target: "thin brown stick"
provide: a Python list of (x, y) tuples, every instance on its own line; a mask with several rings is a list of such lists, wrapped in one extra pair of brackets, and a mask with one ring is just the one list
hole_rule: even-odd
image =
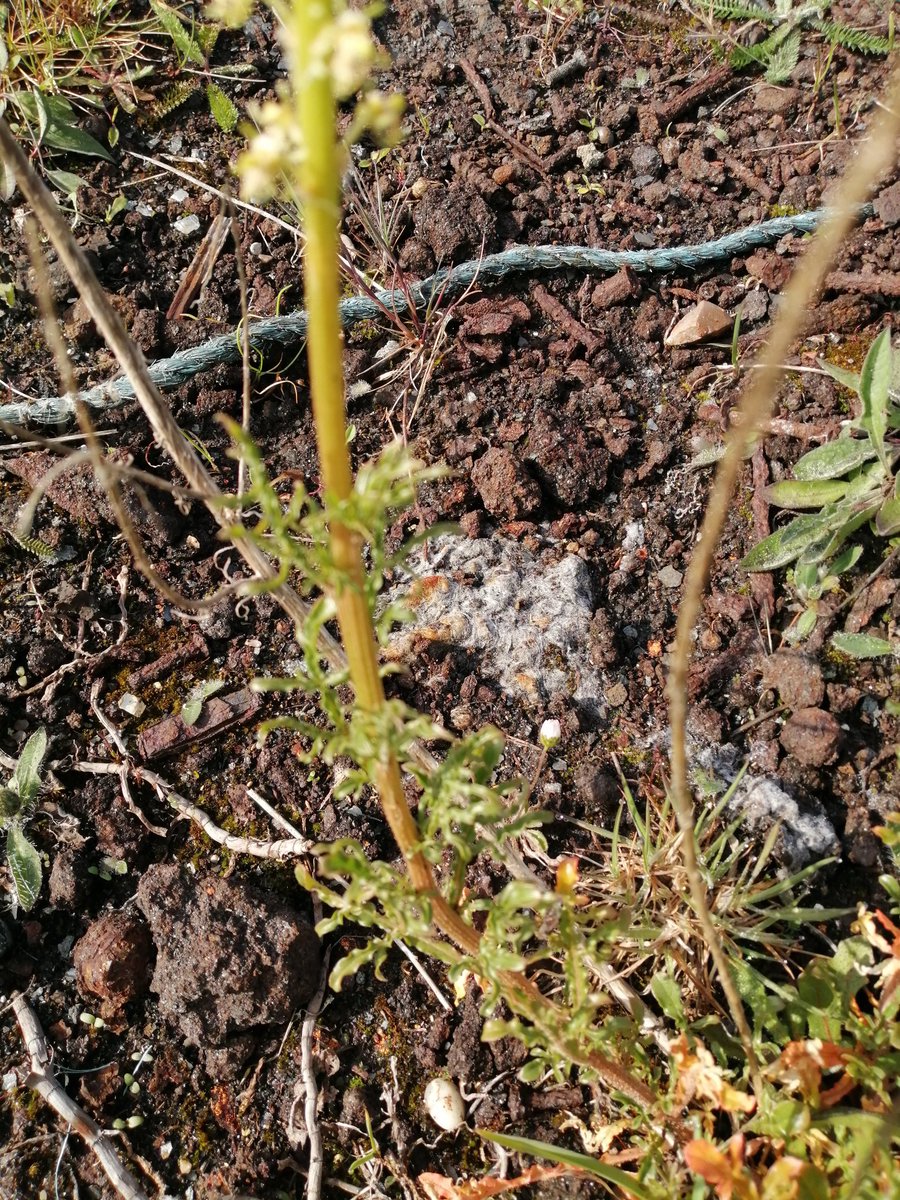
[(35, 1090), (76, 1134), (83, 1139), (95, 1156), (118, 1194), (125, 1200), (147, 1200), (147, 1196), (135, 1178), (120, 1161), (110, 1140), (90, 1116), (69, 1097), (50, 1068), (50, 1054), (46, 1039), (38, 1019), (25, 997), (20, 992), (12, 996), (12, 1007), (24, 1040), (30, 1063), (30, 1072), (25, 1084)]
[(741, 403), (741, 421), (730, 432), (725, 453), (719, 464), (695, 550), (686, 575), (684, 595), (678, 612), (675, 645), (669, 664), (668, 694), (672, 743), (671, 758), (671, 791), (679, 826), (684, 834), (681, 845), (690, 884), (692, 899), (746, 1053), (755, 1090), (761, 1095), (761, 1078), (745, 1013), (710, 913), (697, 857), (692, 801), (688, 781), (686, 738), (688, 670), (692, 652), (692, 634), (699, 615), (703, 596), (741, 466), (752, 437), (771, 413), (788, 350), (799, 334), (813, 300), (820, 289), (830, 265), (853, 224), (856, 211), (874, 182), (893, 164), (900, 123), (900, 63), (893, 71), (877, 121), (842, 183), (831, 214), (815, 236), (788, 285), (780, 312)]

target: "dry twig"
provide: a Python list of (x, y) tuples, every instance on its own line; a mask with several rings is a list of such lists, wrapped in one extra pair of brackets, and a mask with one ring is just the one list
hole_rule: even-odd
[(30, 1062), (30, 1073), (25, 1082), (40, 1095), (71, 1129), (83, 1139), (95, 1156), (118, 1194), (126, 1200), (147, 1200), (146, 1195), (135, 1178), (120, 1161), (109, 1138), (85, 1111), (77, 1105), (65, 1091), (50, 1068), (50, 1055), (45, 1036), (37, 1017), (23, 994), (17, 993), (12, 998), (12, 1007), (25, 1043)]

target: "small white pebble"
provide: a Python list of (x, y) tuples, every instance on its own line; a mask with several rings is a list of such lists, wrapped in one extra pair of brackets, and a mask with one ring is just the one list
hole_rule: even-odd
[(459, 1091), (455, 1084), (447, 1079), (435, 1078), (427, 1084), (424, 1094), (424, 1106), (429, 1116), (439, 1128), (452, 1133), (465, 1123), (465, 1113), (463, 1101)]
[(136, 696), (126, 691), (120, 698), (118, 702), (118, 707), (123, 711), (135, 717), (139, 718), (145, 710), (145, 704)]
[(173, 223), (173, 228), (183, 236), (187, 236), (198, 231), (200, 227), (200, 220), (196, 215), (192, 214), (179, 219)]

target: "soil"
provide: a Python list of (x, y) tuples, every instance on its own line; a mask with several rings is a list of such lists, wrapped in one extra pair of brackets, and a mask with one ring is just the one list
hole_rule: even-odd
[[(119, 742), (232, 834), (282, 838), (247, 792), (255, 789), (312, 841), (353, 835), (374, 855), (395, 856), (374, 799), (355, 806), (334, 798), (331, 769), (301, 765), (287, 733), (258, 745), (253, 731), (288, 702), (246, 691), (250, 679), (297, 669), (291, 624), (267, 597), (190, 617), (154, 593), (138, 573), (88, 468), (59, 477), (38, 510), (34, 533), (54, 554), (42, 560), (9, 538), (1, 548), (0, 729), (10, 759), (38, 725), (50, 736), (46, 788), (27, 829), (45, 859), (45, 889), (32, 913), (5, 917), (0, 992), (28, 991), (70, 1093), (103, 1127), (139, 1112), (145, 1120), (116, 1143), (151, 1193), (197, 1197), (302, 1195), (304, 1183), (300, 1026), (322, 962), (361, 944), (363, 930), (319, 948), (308, 927), (313, 914), (288, 865), (230, 853), (174, 814), (154, 788), (78, 767), (120, 761)], [(611, 756), (624, 755), (634, 781), (657, 775), (665, 750), (665, 657), (710, 474), (688, 466), (699, 449), (720, 440), (744, 381), (729, 343), (667, 348), (666, 329), (699, 300), (742, 314), (736, 359), (744, 366), (761, 343), (804, 240), (790, 235), (774, 247), (695, 273), (589, 278), (565, 271), (478, 295), (399, 327), (387, 320), (348, 331), (346, 359), (357, 462), (401, 432), (421, 458), (453, 469), (396, 522), (393, 537), (448, 519), (488, 553), (455, 572), (455, 593), (479, 591), (502, 558), (509, 605), (540, 579), (578, 579), (577, 594), (552, 661), (512, 682), (490, 636), (407, 633), (397, 692), (454, 730), (492, 722), (510, 738), (505, 770), (541, 770), (535, 795), (553, 811), (552, 851), (603, 855), (598, 841), (561, 817), (607, 825), (623, 803)], [(836, 49), (822, 83), (825, 48), (811, 36), (784, 87), (726, 68), (711, 41), (674, 5), (605, 4), (565, 20), (519, 3), (397, 0), (375, 25), (392, 62), (383, 82), (407, 95), (407, 139), (382, 159), (357, 153), (348, 180), (346, 251), (356, 268), (390, 284), (517, 243), (643, 248), (705, 241), (775, 215), (819, 207), (865, 133), (886, 75), (885, 60)], [(782, 389), (775, 431), (744, 469), (702, 614), (691, 678), (693, 742), (715, 758), (724, 747), (827, 831), (842, 867), (816, 876), (812, 900), (851, 907), (878, 897), (878, 874), (892, 867), (872, 828), (898, 807), (896, 679), (882, 659), (854, 663), (828, 650), (826, 618), (799, 650), (778, 645), (797, 613), (783, 575), (746, 577), (738, 560), (770, 527), (761, 489), (853, 414), (853, 397), (826, 376), (797, 370)], [(476, 987), (445, 1012), (407, 959), (394, 954), (380, 979), (365, 970), (325, 1003), (313, 1044), (328, 1177), (361, 1186), (367, 1112), (395, 1177), (482, 1175), (493, 1160), (473, 1135), (439, 1135), (420, 1105), (425, 1082), (440, 1073), (486, 1095), (477, 1124), (581, 1148), (561, 1116), (589, 1117), (598, 1100), (586, 1087), (519, 1084), (520, 1047), (510, 1042), (483, 1045)], [(220, 199), (134, 156), (147, 154), (220, 188), (243, 139), (219, 131), (201, 95), (161, 120), (119, 115), (115, 163), (57, 159), (84, 176), (76, 234), (148, 359), (234, 329), (241, 316), (235, 248), (227, 241), (200, 296), (179, 319), (164, 316)], [(889, 322), (900, 264), (898, 184), (847, 241), (791, 364), (804, 369), (824, 357), (856, 370), (873, 338)], [(0, 1197), (51, 1195), (62, 1136), (55, 1116), (23, 1086), (27, 1060), (8, 1007), (0, 1017)], [(129, 508), (152, 561), (170, 585), (200, 598), (239, 570), (203, 510), (131, 493)], [(318, 483), (302, 347), (268, 356), (255, 377), (251, 429), (271, 470)], [(0, 275), (15, 281), (16, 303), (0, 322), (0, 378), (29, 396), (60, 390), (41, 332), (16, 197), (0, 211)], [(297, 241), (282, 225), (241, 209), (240, 239), (253, 315), (302, 307)], [(171, 393), (173, 412), (227, 490), (236, 480), (218, 413), (240, 416), (240, 367), (223, 366)], [(62, 271), (50, 264), (51, 285), (81, 387), (112, 377), (116, 368)], [(281, 57), (265, 14), (218, 42), (217, 61), (252, 61), (256, 80), (225, 85), (239, 106), (271, 94)], [(0, 449), (0, 524), (6, 529), (55, 456), (21, 439)], [(97, 419), (115, 458), (171, 477), (139, 408), (129, 403)], [(863, 586), (849, 611), (853, 629), (883, 633), (900, 615), (897, 571)], [(72, 1137), (59, 1166), (63, 1194), (114, 1195), (93, 1156)], [(213, 679), (224, 683), (194, 726), (178, 714), (191, 689)], [(563, 726), (557, 760), (542, 762), (536, 731), (551, 716)], [(846, 2), (829, 14), (861, 28), (879, 21), (876, 5)], [(854, 587), (880, 562), (881, 547), (865, 539)], [(540, 1194), (592, 1194), (592, 1185), (569, 1180)], [(184, 215), (200, 218), (196, 234), (177, 231)], [(438, 966), (429, 965), (441, 991), (453, 995)], [(119, 193), (128, 208), (105, 219)]]

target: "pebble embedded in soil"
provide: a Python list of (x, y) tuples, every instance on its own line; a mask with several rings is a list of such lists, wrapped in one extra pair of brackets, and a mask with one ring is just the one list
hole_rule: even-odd
[(465, 1109), (459, 1090), (453, 1082), (442, 1078), (435, 1078), (430, 1081), (425, 1089), (423, 1101), (426, 1111), (433, 1122), (444, 1131), (453, 1132), (461, 1127), (465, 1121)]
[(126, 1003), (142, 995), (149, 985), (152, 942), (146, 923), (135, 915), (123, 912), (108, 912), (93, 922), (75, 946), (73, 955), (78, 987), (83, 996), (100, 1000), (100, 1015), (109, 1022)]
[(785, 750), (803, 764), (815, 767), (830, 765), (836, 759), (842, 736), (840, 724), (831, 713), (816, 707), (805, 707), (794, 712), (781, 731), (780, 740)]
[(209, 1074), (224, 1078), (234, 1077), (256, 1046), (261, 1027), (284, 1028), (296, 1008), (310, 998), (318, 983), (320, 959), (318, 937), (292, 908), (249, 886), (216, 877), (190, 877), (176, 865), (156, 864), (146, 871), (138, 888), (137, 903), (147, 918), (157, 949), (157, 964), (149, 987), (158, 994), (160, 1014), (180, 1031), (186, 1043), (199, 1049), (201, 1062)]
[(732, 318), (720, 307), (707, 301), (701, 301), (686, 312), (666, 336), (663, 343), (668, 347), (682, 347), (696, 345), (712, 337), (721, 335), (730, 330), (733, 324)]

